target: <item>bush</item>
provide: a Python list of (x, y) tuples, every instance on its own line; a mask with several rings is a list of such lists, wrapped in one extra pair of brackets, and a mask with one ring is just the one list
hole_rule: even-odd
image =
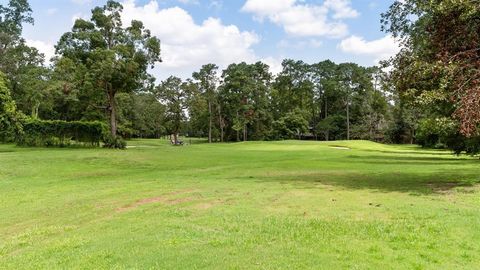
[(92, 146), (100, 146), (106, 128), (105, 124), (98, 122), (92, 122), (76, 121), (70, 122), (58, 120), (49, 120), (27, 119), (23, 124), (23, 132), (17, 142), (19, 145), (32, 146), (63, 147), (69, 146), (72, 141), (82, 144)]
[(457, 124), (452, 120), (448, 118), (440, 118), (430, 119), (431, 118), (420, 121), (418, 130), (416, 135), (417, 143), (425, 147), (443, 149), (448, 147), (448, 142), (451, 138), (455, 136), (458, 130)]
[(122, 137), (118, 136), (113, 136), (109, 134), (107, 135), (105, 135), (103, 139), (104, 143), (103, 147), (105, 148), (120, 149), (126, 149), (127, 144), (125, 140)]

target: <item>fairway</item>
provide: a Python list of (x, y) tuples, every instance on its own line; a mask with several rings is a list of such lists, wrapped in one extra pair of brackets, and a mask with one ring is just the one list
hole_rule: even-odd
[(478, 159), (454, 156), (447, 152), (421, 149), (415, 146), (388, 146), (365, 141), (347, 142), (307, 142), (303, 141), (259, 142), (208, 145), (200, 143), (176, 148), (163, 140), (137, 140), (129, 142), (129, 150), (24, 148), (0, 144), (0, 269), (305, 269), (477, 269), (480, 264), (480, 199), (479, 194), (480, 168)]

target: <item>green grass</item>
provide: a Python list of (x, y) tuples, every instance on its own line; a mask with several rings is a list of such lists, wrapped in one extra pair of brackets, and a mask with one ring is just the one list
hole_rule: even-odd
[[(457, 157), (442, 151), (426, 151), (413, 146), (389, 146), (366, 142), (255, 142), (232, 144), (196, 144), (176, 148), (158, 140), (138, 140), (130, 142), (131, 148), (125, 151), (98, 149), (32, 149), (0, 144), (0, 269), (302, 269), (478, 269), (480, 262), (480, 160), (466, 157)], [(350, 151), (332, 147), (350, 147)]]

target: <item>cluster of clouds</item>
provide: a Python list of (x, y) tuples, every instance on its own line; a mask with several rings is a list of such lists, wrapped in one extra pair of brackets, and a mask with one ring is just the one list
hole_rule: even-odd
[[(154, 70), (154, 74), (164, 78), (166, 73), (186, 77), (203, 64), (212, 62), (223, 67), (231, 63), (242, 61), (250, 62), (263, 61), (271, 66), (274, 73), (280, 71), (281, 60), (273, 57), (262, 58), (255, 53), (254, 46), (261, 42), (261, 37), (253, 31), (240, 30), (237, 26), (224, 24), (219, 18), (210, 17), (199, 23), (184, 9), (178, 6), (166, 8), (161, 7), (158, 0), (152, 0), (143, 5), (139, 4), (134, 0), (124, 0), (122, 3), (124, 7), (123, 20), (127, 23), (134, 19), (141, 20), (152, 33), (161, 38), (163, 63)], [(367, 56), (378, 61), (395, 54), (399, 50), (398, 45), (391, 36), (386, 36), (380, 39), (369, 41), (360, 36), (350, 35), (347, 20), (352, 20), (360, 16), (359, 12), (352, 7), (350, 0), (326, 0), (319, 4), (310, 4), (302, 0), (246, 0), (241, 10), (244, 14), (249, 14), (260, 23), (269, 22), (281, 27), (288, 37), (296, 41), (292, 42), (287, 39), (282, 40), (277, 46), (284, 48), (301, 48), (305, 47), (316, 48), (321, 47), (323, 43), (322, 39), (338, 40), (337, 49), (344, 53)], [(47, 59), (53, 55), (53, 45), (38, 41), (28, 40), (29, 44), (36, 47), (42, 52), (46, 54)], [(200, 0), (178, 0), (180, 4), (185, 5), (189, 4), (198, 5)], [(210, 7), (221, 8), (222, 0), (210, 0)], [(70, 0), (78, 4), (91, 4), (92, 0)], [(46, 12), (53, 14), (57, 11), (52, 9)]]
[(243, 7), (241, 11), (252, 13), (256, 19), (262, 21), (266, 19), (282, 27), (286, 33), (293, 36), (306, 37), (313, 37), (311, 36), (337, 38), (345, 36), (348, 32), (348, 25), (342, 20), (359, 17), (359, 13), (351, 7), (349, 0), (326, 0), (320, 5), (309, 5), (296, 0), (278, 0), (274, 1), (254, 0), (248, 0)]
[(147, 29), (151, 30), (153, 35), (161, 37), (162, 45), (162, 49), (163, 63), (158, 66), (159, 72), (166, 71), (176, 74), (181, 74), (207, 63), (213, 62), (221, 66), (225, 66), (231, 63), (241, 61), (254, 62), (257, 58), (252, 47), (260, 41), (260, 37), (256, 33), (247, 31), (241, 31), (236, 25), (224, 25), (220, 19), (211, 17), (198, 24), (194, 20), (192, 16), (185, 10), (179, 7), (166, 8), (161, 9), (157, 1), (152, 1), (143, 6), (136, 5), (135, 0), (126, 0), (123, 4), (124, 10), (122, 19), (127, 23), (134, 19), (142, 21)]

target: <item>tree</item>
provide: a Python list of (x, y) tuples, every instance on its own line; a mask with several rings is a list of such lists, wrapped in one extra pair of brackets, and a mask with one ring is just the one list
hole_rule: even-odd
[[(479, 135), (480, 115), (480, 50), (478, 46), (480, 42), (480, 36), (478, 30), (480, 26), (480, 7), (476, 1), (437, 0), (433, 1), (408, 0), (395, 2), (386, 13), (382, 15), (383, 29), (391, 34), (402, 42), (403, 48), (389, 63), (393, 68), (390, 78), (404, 102), (409, 102), (423, 109), (425, 117), (434, 118), (449, 117), (457, 122), (459, 132), (463, 135), (463, 140)], [(452, 133), (457, 139), (462, 137)]]
[(218, 80), (217, 75), (218, 66), (214, 64), (209, 64), (202, 66), (199, 72), (193, 73), (192, 77), (199, 82), (201, 92), (205, 95), (207, 101), (208, 109), (208, 117), (209, 121), (208, 128), (208, 140), (210, 144), (212, 141), (212, 135), (214, 112), (213, 107), (215, 100), (215, 94)]
[(24, 46), (25, 41), (21, 37), (24, 22), (32, 25), (34, 21), (31, 15), (32, 11), (30, 6), (27, 0), (10, 0), (7, 6), (1, 5), (0, 3), (0, 70), (5, 71), (13, 67), (15, 63), (12, 60), (12, 55), (19, 55), (17, 48)]
[(226, 126), (227, 132), (227, 136), (230, 141), (231, 139), (247, 141), (251, 136), (254, 139), (264, 139), (269, 135), (272, 122), (270, 103), (270, 87), (272, 75), (270, 74), (268, 65), (260, 62), (253, 64), (243, 63), (229, 65), (223, 72), (222, 77), (223, 81), (219, 89), (218, 99), (221, 108), (222, 108), (220, 121), (221, 129)]
[[(25, 89), (20, 85), (22, 80), (25, 82), (25, 74), (30, 73), (37, 73), (42, 67), (44, 60), (44, 56), (35, 48), (30, 47), (25, 44), (25, 40), (21, 36), (23, 28), (23, 24), (33, 24), (32, 11), (27, 0), (10, 0), (7, 6), (0, 5), (0, 69), (7, 77), (12, 96), (21, 110), (25, 101), (24, 94), (35, 94)], [(34, 79), (29, 79), (29, 84), (33, 83)], [(31, 112), (31, 107), (29, 107), (27, 112)]]
[(121, 4), (110, 0), (105, 6), (93, 8), (90, 21), (80, 19), (76, 20), (71, 32), (65, 33), (61, 38), (56, 47), (56, 53), (61, 56), (72, 60), (75, 64), (86, 67), (89, 78), (96, 89), (101, 90), (105, 93), (108, 107), (111, 136), (116, 136), (117, 130), (117, 122), (116, 117), (117, 111), (115, 98), (117, 93), (122, 92), (128, 93), (141, 89), (145, 83), (151, 83), (150, 75), (146, 71), (160, 60), (160, 41), (151, 35), (150, 31), (144, 28), (143, 23), (139, 21), (132, 21), (130, 27), (124, 28), (122, 24), (121, 15), (123, 8)]
[(368, 83), (368, 78), (365, 73), (363, 69), (357, 65), (352, 63), (346, 63), (338, 65), (337, 69), (338, 79), (340, 83), (339, 86), (340, 86), (339, 90), (343, 97), (343, 101), (345, 105), (346, 115), (346, 139), (350, 141), (351, 135), (351, 109), (352, 105), (357, 105), (354, 103), (354, 99), (359, 97), (361, 98)]
[[(41, 105), (52, 101), (49, 96), (51, 96), (50, 89), (51, 84), (50, 77), (50, 70), (42, 66), (32, 66), (26, 69), (17, 77), (18, 83), (17, 89), (18, 87), (23, 94), (17, 98), (20, 107), (24, 113), (30, 112), (31, 118), (39, 118), (39, 110)], [(49, 107), (52, 104), (48, 104)]]
[(157, 96), (160, 101), (166, 106), (166, 113), (167, 127), (171, 134), (173, 134), (175, 144), (179, 143), (178, 142), (178, 134), (180, 133), (183, 123), (186, 118), (185, 111), (187, 107), (187, 101), (188, 93), (186, 89), (188, 89), (186, 83), (183, 83), (181, 79), (177, 77), (171, 76), (161, 83), (157, 88)]
[(6, 79), (4, 74), (0, 72), (0, 141), (7, 141), (13, 139), (21, 131), (20, 114), (16, 111), (16, 107), (15, 103), (11, 97), (9, 89), (7, 88)]

